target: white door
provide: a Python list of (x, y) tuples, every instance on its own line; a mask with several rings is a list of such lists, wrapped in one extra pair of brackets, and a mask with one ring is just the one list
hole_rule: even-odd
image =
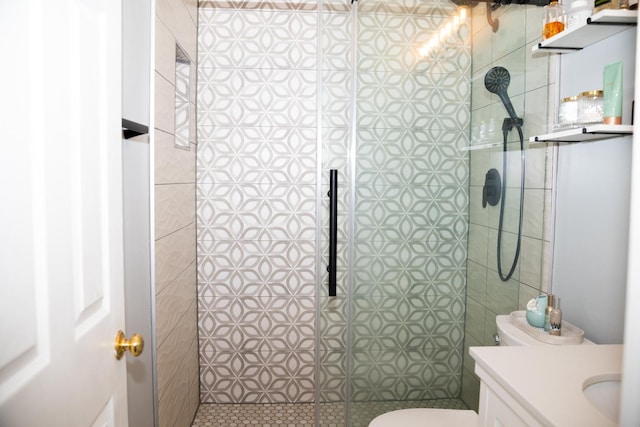
[(113, 343), (117, 330), (124, 329), (123, 284), (121, 140), (120, 0), (0, 0), (0, 242), (0, 426), (126, 426), (126, 363), (114, 358)]

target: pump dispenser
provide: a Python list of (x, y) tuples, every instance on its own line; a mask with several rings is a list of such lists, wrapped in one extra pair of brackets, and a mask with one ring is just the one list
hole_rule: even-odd
[(562, 317), (562, 312), (560, 308), (560, 304), (559, 298), (554, 298), (554, 305), (551, 311), (550, 316), (550, 327), (549, 334), (559, 336), (561, 335)]
[(547, 306), (545, 310), (544, 329), (547, 333), (551, 329), (550, 320), (550, 316), (552, 309), (553, 311), (554, 304), (554, 300), (555, 298), (553, 294), (548, 294), (547, 299)]

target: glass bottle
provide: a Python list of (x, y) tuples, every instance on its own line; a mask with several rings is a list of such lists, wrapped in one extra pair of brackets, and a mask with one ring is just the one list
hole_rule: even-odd
[(556, 297), (554, 300), (554, 307), (550, 313), (550, 325), (551, 329), (549, 330), (549, 334), (559, 336), (561, 335), (562, 317), (562, 312), (559, 306), (559, 298)]
[(554, 36), (564, 30), (565, 26), (564, 21), (564, 14), (562, 5), (556, 1), (553, 1), (544, 7), (543, 29), (542, 34), (543, 41)]
[(583, 124), (596, 123), (602, 123), (603, 119), (603, 114), (604, 94), (603, 90), (596, 90), (592, 91), (581, 92), (578, 99), (578, 122)]
[(547, 332), (551, 329), (550, 320), (550, 316), (552, 309), (553, 311), (554, 303), (554, 299), (555, 299), (553, 294), (548, 294), (547, 302), (547, 306), (545, 310), (544, 330)]

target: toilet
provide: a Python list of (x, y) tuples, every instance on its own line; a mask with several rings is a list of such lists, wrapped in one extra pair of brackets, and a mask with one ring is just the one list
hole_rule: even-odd
[[(432, 426), (445, 427), (454, 426), (459, 427), (476, 426), (478, 421), (478, 414), (472, 410), (462, 410), (427, 408), (415, 408), (398, 410), (382, 414), (370, 422), (369, 427), (428, 427)], [(496, 343), (502, 346), (552, 345), (544, 343), (522, 330), (512, 323), (513, 314), (511, 315), (500, 315), (496, 317), (497, 332)], [(581, 344), (588, 345), (593, 345), (594, 343), (584, 338)], [(562, 322), (564, 328), (566, 322)], [(567, 326), (575, 327), (567, 323)]]
[(430, 408), (413, 408), (411, 409), (403, 409), (390, 412), (381, 415), (372, 420), (368, 427), (425, 427), (429, 426), (446, 427), (455, 427), (476, 426), (478, 414), (472, 410), (461, 410)]

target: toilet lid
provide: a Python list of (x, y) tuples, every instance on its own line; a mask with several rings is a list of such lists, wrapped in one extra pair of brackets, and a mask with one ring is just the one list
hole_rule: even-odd
[(383, 414), (371, 421), (369, 427), (450, 427), (455, 427), (476, 426), (477, 420), (477, 414), (471, 410), (460, 410), (427, 408), (415, 408), (394, 411)]

